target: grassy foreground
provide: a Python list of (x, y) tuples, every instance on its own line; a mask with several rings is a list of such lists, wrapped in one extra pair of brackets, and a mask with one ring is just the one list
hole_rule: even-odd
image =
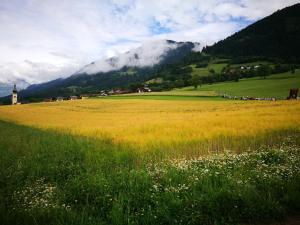
[(81, 225), (88, 224), (235, 224), (265, 221), (279, 220), (300, 210), (300, 134), (295, 132), (281, 139), (280, 145), (265, 147), (238, 155), (228, 152), (203, 158), (199, 157), (188, 159), (184, 158), (166, 158), (159, 161), (155, 160), (151, 161), (151, 154), (145, 159), (144, 154), (124, 146), (116, 144), (106, 139), (95, 139), (50, 131), (42, 131), (37, 129), (0, 121), (0, 220), (2, 225), (15, 224), (75, 224)]
[(270, 222), (283, 219), (291, 214), (296, 214), (300, 209), (300, 140), (299, 101), (253, 102), (238, 101), (158, 100), (114, 99), (92, 99), (63, 102), (43, 103), (0, 107), (0, 220), (3, 225), (60, 224), (84, 225), (101, 224), (200, 224), (206, 225), (229, 224), (242, 224), (256, 222)]

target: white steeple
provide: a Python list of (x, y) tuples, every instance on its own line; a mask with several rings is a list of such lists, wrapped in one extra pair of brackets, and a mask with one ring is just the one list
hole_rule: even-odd
[(18, 102), (17, 94), (18, 94), (16, 87), (16, 84), (14, 84), (14, 87), (12, 93), (12, 105), (16, 105)]

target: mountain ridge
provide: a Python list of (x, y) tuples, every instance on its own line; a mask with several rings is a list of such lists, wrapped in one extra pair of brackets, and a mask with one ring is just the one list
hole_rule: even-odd
[(237, 32), (223, 40), (222, 40), (211, 46), (205, 47), (203, 50), (205, 53), (224, 57), (228, 56), (233, 57), (238, 57), (259, 56), (288, 59), (300, 58), (300, 3), (296, 4), (277, 11), (270, 15), (252, 24), (238, 32)]
[[(153, 43), (163, 42), (163, 48), (159, 49), (162, 51), (156, 51), (153, 57), (153, 52), (150, 51), (152, 59), (157, 57), (155, 63), (139, 63), (139, 59), (144, 59), (140, 50), (146, 48), (143, 45), (126, 53), (121, 54), (121, 58), (127, 55), (134, 56), (136, 61), (129, 65), (122, 63), (109, 70), (101, 70), (98, 65), (97, 70), (87, 70), (86, 68), (96, 64), (97, 62), (92, 62), (81, 69), (77, 72), (66, 78), (61, 78), (51, 81), (39, 84), (30, 85), (27, 89), (20, 92), (21, 99), (36, 98), (40, 99), (57, 96), (66, 96), (74, 94), (81, 94), (87, 92), (91, 92), (123, 86), (127, 86), (133, 83), (144, 82), (151, 78), (157, 71), (161, 65), (172, 64), (179, 61), (192, 52), (195, 47), (199, 48), (199, 43), (185, 42), (178, 42), (170, 40), (164, 40)], [(112, 60), (118, 61), (116, 57), (105, 59), (99, 59), (100, 63), (109, 60), (114, 61)], [(141, 53), (137, 56), (135, 55), (137, 50)], [(145, 49), (151, 49), (151, 46)], [(157, 45), (155, 47), (157, 50)]]

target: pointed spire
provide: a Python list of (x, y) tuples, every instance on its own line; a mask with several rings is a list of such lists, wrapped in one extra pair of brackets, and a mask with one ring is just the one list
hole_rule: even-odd
[(17, 93), (16, 83), (14, 83), (13, 93)]

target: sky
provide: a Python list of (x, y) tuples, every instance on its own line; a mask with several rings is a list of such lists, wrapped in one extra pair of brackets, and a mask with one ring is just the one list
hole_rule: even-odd
[(203, 46), (212, 44), (281, 8), (300, 2), (299, 0), (171, 0), (29, 0), (0, 0), (0, 82), (9, 83), (18, 80), (23, 80), (29, 83), (39, 83), (71, 75), (90, 62), (103, 58), (111, 57), (137, 47), (146, 42), (167, 39), (178, 41), (189, 41), (198, 42)]

